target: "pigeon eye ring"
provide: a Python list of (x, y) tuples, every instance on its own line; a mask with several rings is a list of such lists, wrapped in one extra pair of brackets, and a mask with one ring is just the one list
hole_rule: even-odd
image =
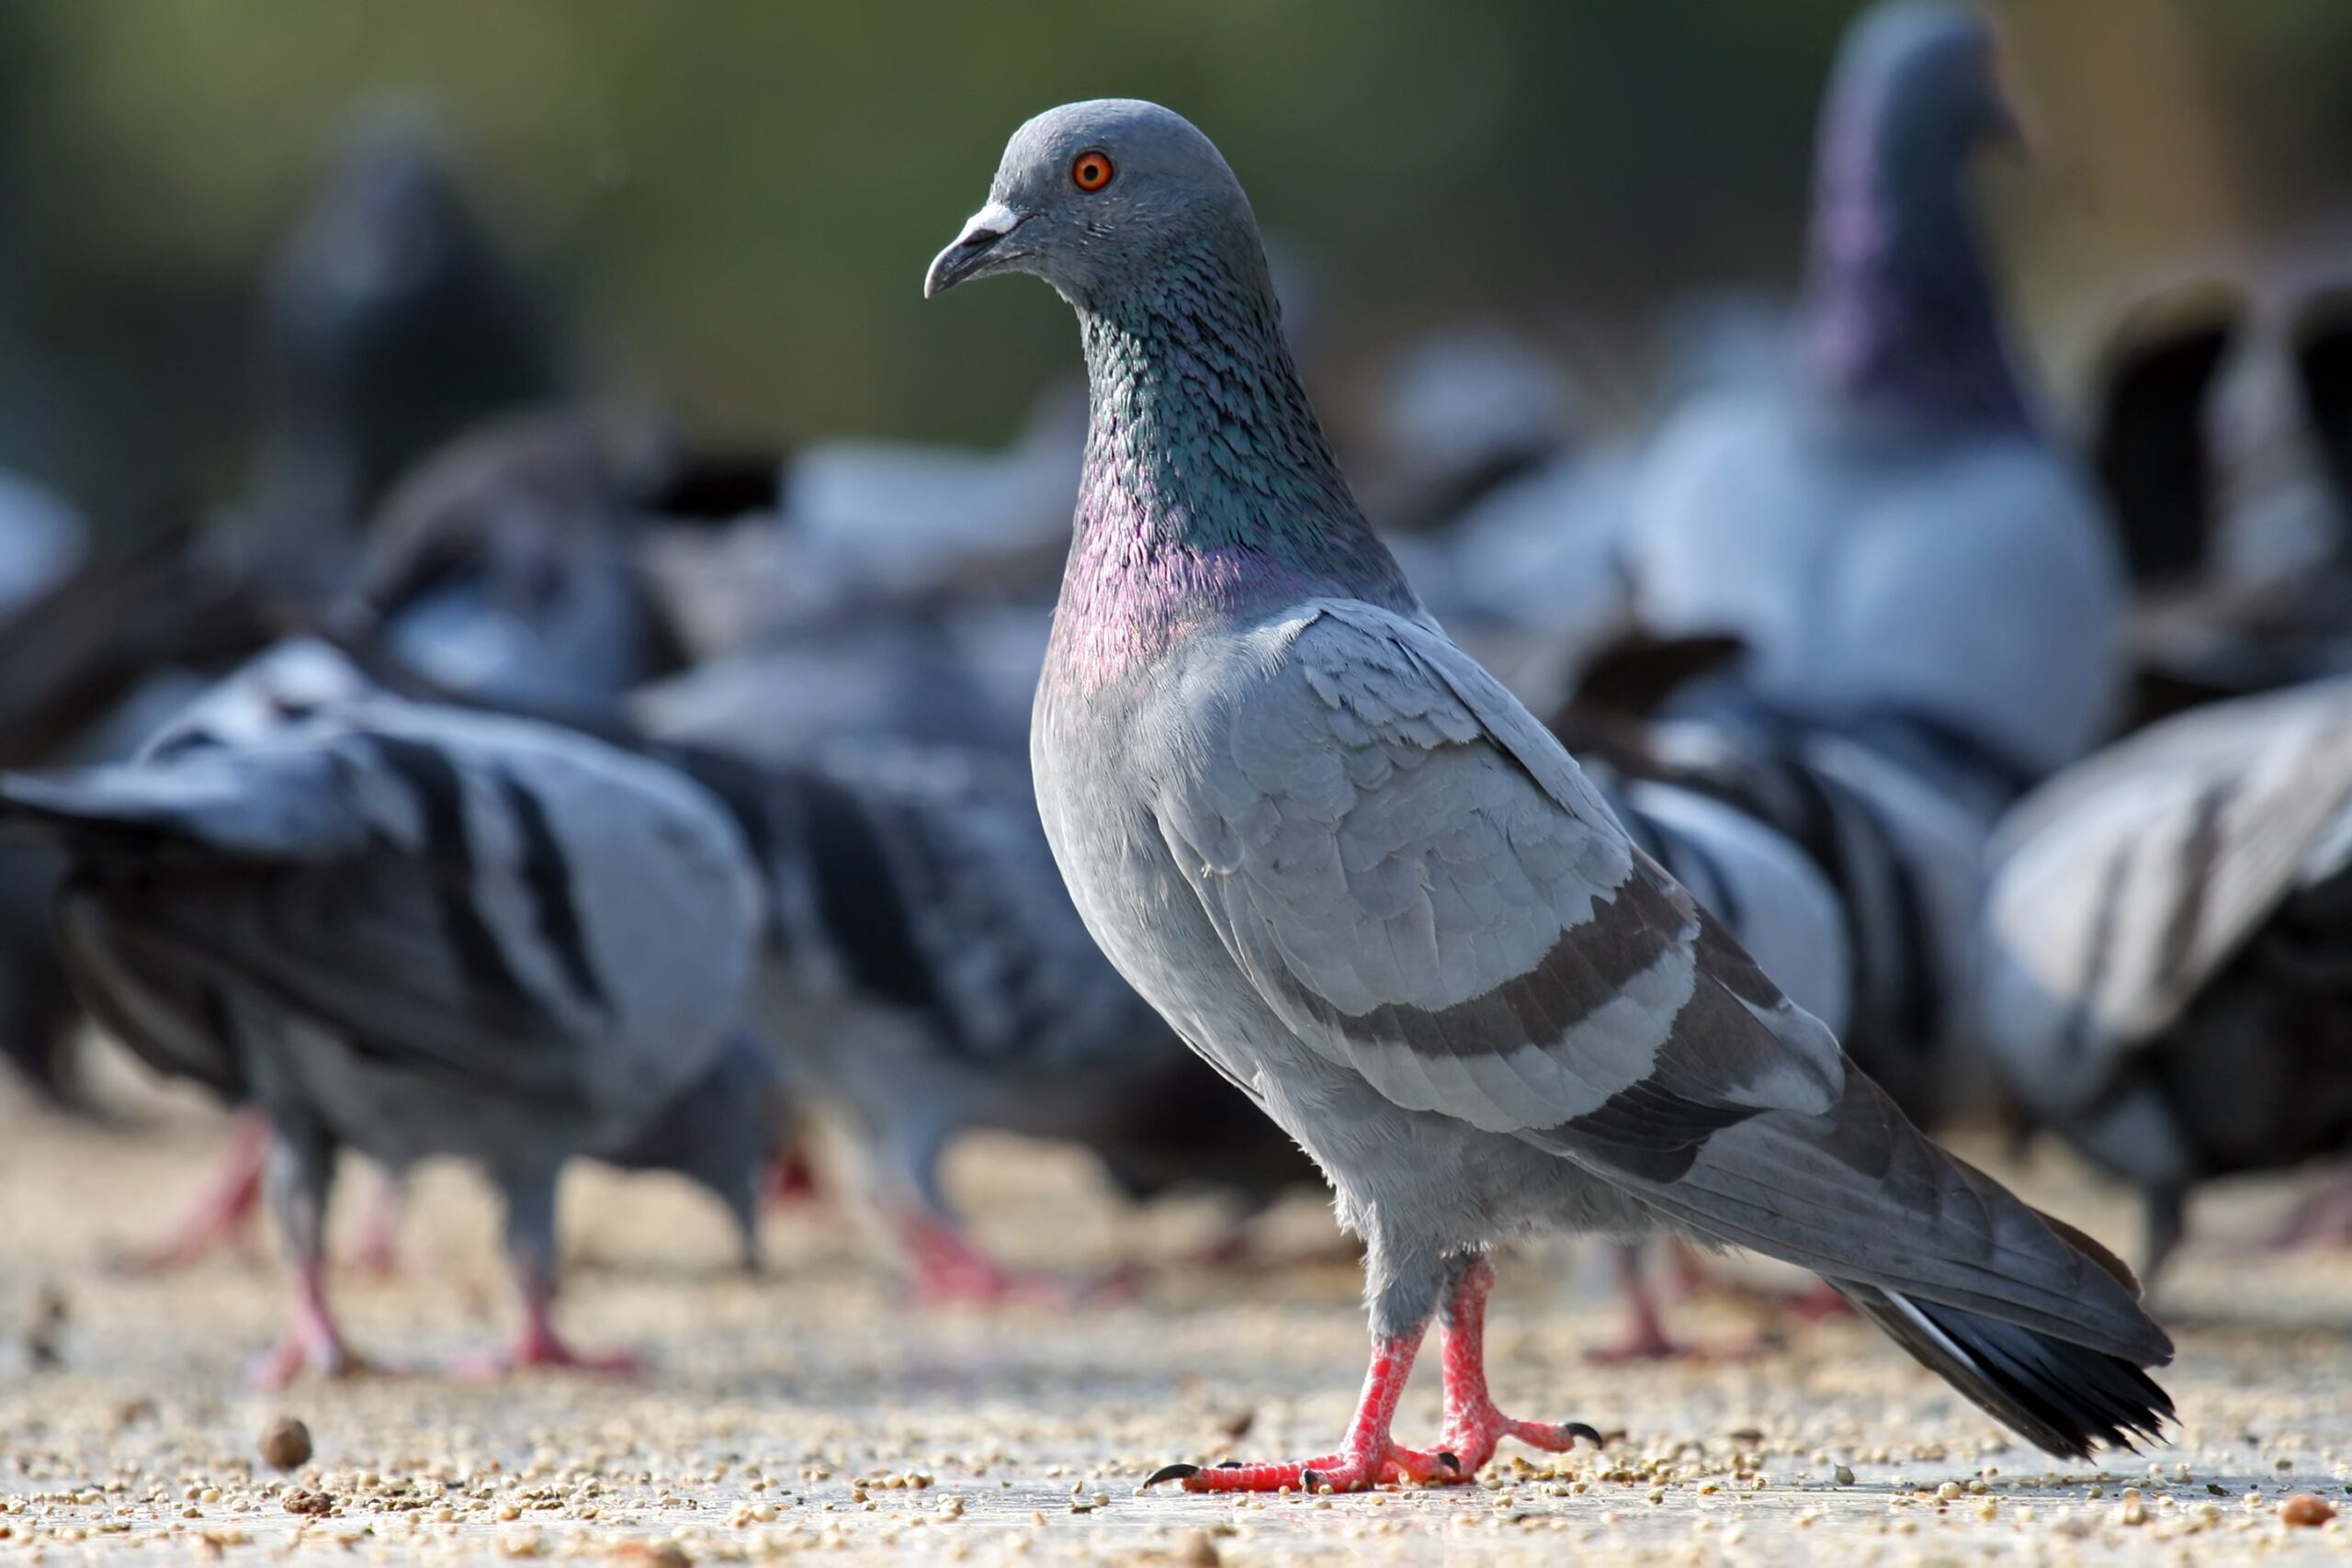
[(1071, 166), (1071, 180), (1082, 191), (1092, 193), (1104, 188), (1115, 175), (1115, 168), (1108, 155), (1098, 150), (1090, 150), (1078, 154)]

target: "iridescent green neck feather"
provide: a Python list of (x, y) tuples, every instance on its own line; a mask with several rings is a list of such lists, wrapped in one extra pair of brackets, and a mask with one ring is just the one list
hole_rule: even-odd
[(1419, 604), (1353, 499), (1300, 383), (1280, 328), (1279, 312), (1254, 233), (1203, 238), (1159, 258), (1145, 276), (1076, 299), (1091, 385), (1091, 416), (1073, 542), (1056, 623), (1055, 648), (1063, 668), (1092, 682), (1105, 682), (1157, 658), (1190, 633), (1306, 597), (1351, 596), (1418, 615)]

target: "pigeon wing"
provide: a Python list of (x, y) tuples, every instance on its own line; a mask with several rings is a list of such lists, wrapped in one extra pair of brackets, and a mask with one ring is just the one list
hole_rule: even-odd
[(1240, 972), (1301, 1040), (1409, 1109), (1442, 1113), (1564, 1156), (1687, 1224), (1846, 1280), (1962, 1308), (2121, 1354), (2158, 1359), (2170, 1348), (2102, 1255), (2063, 1238), (2031, 1209), (1927, 1141), (1654, 861), (1635, 849), (1570, 757), (1492, 678), (1428, 626), (1354, 602), (1316, 601), (1243, 653), (1261, 672), (1228, 694), (1225, 719), (1188, 781), (1159, 799), (1160, 829)]

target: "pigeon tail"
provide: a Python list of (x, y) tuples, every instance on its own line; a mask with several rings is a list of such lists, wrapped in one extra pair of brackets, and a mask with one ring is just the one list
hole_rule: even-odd
[(2131, 1360), (2048, 1334), (1966, 1310), (1849, 1281), (1832, 1280), (1834, 1288), (1916, 1359), (1942, 1377), (1981, 1408), (2049, 1453), (2076, 1460), (2088, 1459), (2096, 1444), (2133, 1450), (2140, 1441), (2163, 1442), (2163, 1424), (2176, 1416), (2167, 1393)]

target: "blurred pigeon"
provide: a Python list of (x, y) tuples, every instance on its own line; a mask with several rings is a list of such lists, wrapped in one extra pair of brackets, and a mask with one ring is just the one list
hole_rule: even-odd
[(409, 464), (484, 416), (554, 400), (564, 373), (553, 327), (469, 206), (451, 170), (452, 154), (430, 117), (411, 105), (378, 105), (360, 113), (346, 129), (314, 199), (288, 241), (268, 282), (262, 323), (267, 424), (249, 505), (270, 567), (298, 591), (333, 586), (355, 527)]
[(1800, 386), (1705, 397), (1673, 418), (1657, 438), (1634, 498), (1627, 553), (1640, 617), (1661, 634), (1736, 634), (1752, 649), (1728, 696), (1739, 705), (1863, 739), (1964, 795), (1988, 819), (2014, 795), (2098, 739), (2118, 694), (2122, 577), (2113, 539), (2088, 488), (2039, 431), (2011, 364), (1963, 183), (1972, 150), (2008, 132), (1985, 22), (1946, 0), (1887, 0), (1865, 12), (1844, 43), (1821, 129)]
[(81, 514), (52, 491), (18, 474), (0, 470), (0, 618), (9, 615), (64, 579), (83, 560), (88, 547), (88, 526)]
[(2096, 455), (2143, 592), (2131, 626), (2134, 682), (2129, 728), (2203, 703), (2352, 671), (2352, 639), (2343, 632), (2352, 604), (2352, 289), (2338, 282), (2314, 285), (2291, 267), (2256, 269), (2247, 288), (2204, 284), (2163, 292), (2139, 304), (2119, 327), (2100, 375)]
[[(1679, 1231), (1741, 1244), (1822, 1273), (1914, 1355), (2034, 1443), (2065, 1455), (2157, 1432), (2170, 1402), (2141, 1369), (2171, 1355), (2120, 1263), (1928, 1143), (1626, 833), (1561, 746), (1427, 618), (1352, 500), (1291, 365), (1248, 201), (1219, 153), (1180, 116), (1137, 100), (1101, 100), (1048, 110), (1014, 133), (983, 207), (929, 268), (927, 294), (1000, 271), (1035, 272), (1076, 307), (1094, 417), (1072, 547), (1032, 738), (1046, 831), (1088, 927), (1118, 967), (1190, 1043), (1297, 1138), (1334, 1183), (1341, 1221), (1365, 1239), (1374, 1349), (1362, 1404), (1339, 1452), (1298, 1463), (1162, 1470), (1194, 1490), (1361, 1489), (1389, 1479), (1464, 1480), (1507, 1435), (1560, 1450), (1590, 1427), (1505, 1418), (1487, 1396), (1481, 1346), (1490, 1246), (1530, 1230)], [(1445, 1323), (1446, 1424), (1438, 1448), (1420, 1453), (1391, 1440), (1396, 1404), (1433, 1314)]]
[(640, 572), (641, 518), (591, 428), (571, 415), (536, 413), (487, 422), (437, 451), (394, 491), (370, 525), (365, 556), (342, 605), (338, 624), (374, 636), (382, 651), (444, 692), (481, 705), (594, 722), (616, 717), (624, 693), (676, 667), (683, 658)]
[[(1634, 844), (1690, 891), (1795, 1004), (1836, 1033), (1845, 1032), (1855, 1001), (1853, 927), (1849, 908), (1805, 850), (1765, 820), (1704, 789), (1665, 781), (1671, 769), (1643, 758), (1623, 770), (1585, 757), (1589, 777)], [(1589, 1353), (1599, 1363), (1684, 1359), (1703, 1354), (1670, 1333), (1638, 1247), (1619, 1243), (1613, 1258), (1630, 1316), (1623, 1337)], [(1689, 1284), (1700, 1275), (1696, 1264), (1685, 1257), (1678, 1269)]]
[(831, 741), (862, 737), (922, 741), (1020, 755), (1025, 752), (1029, 705), (1043, 662), (1050, 616), (1043, 609), (975, 607), (950, 612), (882, 611), (812, 624), (778, 637), (766, 646), (700, 663), (632, 693), (627, 707), (635, 725), (662, 740), (707, 745), (770, 762), (803, 761)]
[[(288, 1337), (260, 1371), (266, 1382), (353, 1365), (322, 1290), (322, 1228), (336, 1149), (347, 1145), (398, 1171), (434, 1154), (469, 1157), (485, 1168), (506, 1199), (506, 1243), (526, 1311), (513, 1364), (622, 1365), (577, 1356), (553, 1331), (555, 1179), (565, 1158), (628, 1145), (713, 1074), (741, 1074), (744, 1046), (734, 1043), (761, 912), (741, 834), (712, 799), (668, 770), (569, 732), (521, 720), (375, 700), (288, 716), (259, 740), (223, 740), (200, 716), (138, 763), (0, 782), (0, 823), (63, 845), (74, 862), (58, 908), (68, 968), (97, 1017), (151, 1066), (260, 1105), (274, 1125), (270, 1191), (300, 1280)], [(719, 1108), (752, 1120), (766, 1114), (757, 1099), (728, 1093)]]
[(1315, 1173), (1294, 1144), (1192, 1054), (1111, 966), (1082, 926), (1050, 856), (1024, 770), (993, 754), (871, 739), (832, 745), (797, 761), (755, 764), (704, 748), (651, 748), (729, 802), (761, 861), (774, 916), (755, 997), (792, 1098), (844, 1115), (867, 1156), (875, 1200), (906, 1243), (926, 1298), (989, 1298), (1064, 1288), (1002, 1267), (972, 1243), (939, 1186), (939, 1160), (961, 1134), (985, 1128), (1074, 1145), (1093, 1154), (1120, 1190), (1137, 1200), (1193, 1182), (1241, 1197), (1247, 1216)]
[(2243, 302), (2225, 288), (2199, 285), (2140, 300), (2113, 332), (2095, 377), (2097, 397), (2088, 450), (2120, 540), (2124, 560), (2135, 587), (2160, 587), (2196, 572), (2209, 562), (2220, 483), (2211, 428), (2222, 370), (2242, 332)]
[(1992, 1053), (2028, 1110), (2143, 1190), (2148, 1204), (2147, 1271), (2152, 1277), (2181, 1238), (2187, 1193), (2200, 1180), (2243, 1171), (2275, 1169), (2352, 1148), (2352, 679), (2205, 707), (2159, 723), (2062, 773), (2019, 805), (2000, 830), (1986, 908), (1983, 1018)]
[(1412, 533), (1447, 525), (1487, 492), (1579, 446), (1587, 423), (1579, 392), (1566, 369), (1498, 324), (1458, 326), (1423, 336), (1409, 344), (1388, 371), (1378, 411), (1377, 446), (1386, 474), (1384, 513), (1388, 526)]

